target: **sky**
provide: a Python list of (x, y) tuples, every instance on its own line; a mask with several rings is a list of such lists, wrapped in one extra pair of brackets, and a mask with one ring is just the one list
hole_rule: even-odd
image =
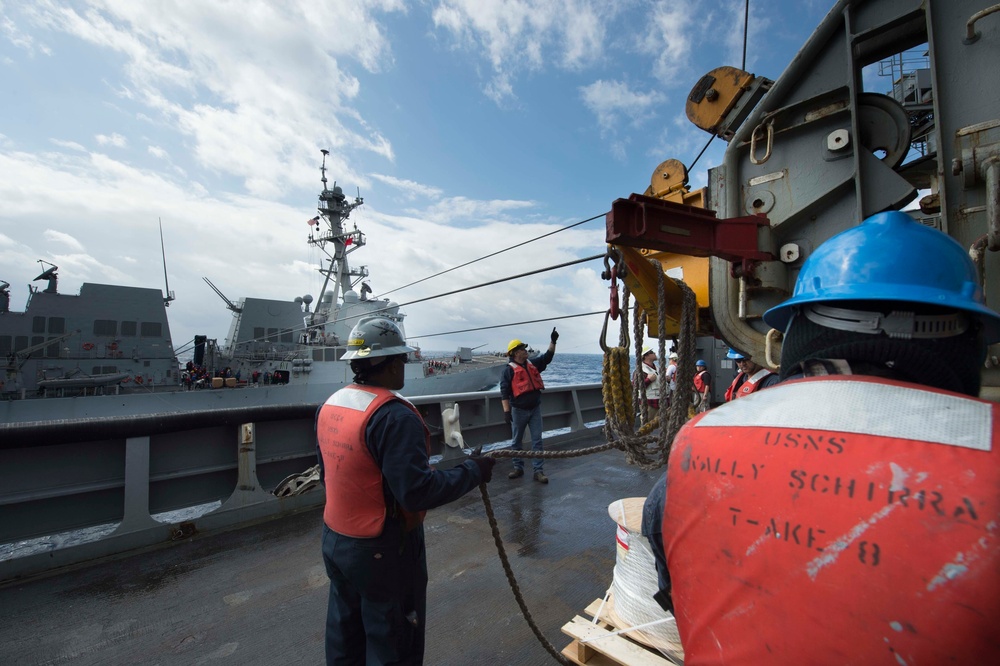
[[(320, 188), (321, 149), (329, 150), (327, 178), (366, 201), (350, 217), (369, 242), (350, 255), (351, 265), (366, 265), (373, 294), (404, 303), (604, 253), (604, 215), (614, 200), (645, 191), (656, 165), (672, 157), (690, 166), (710, 136), (686, 120), (683, 104), (694, 83), (712, 68), (743, 63), (744, 0), (691, 0), (685, 3), (631, 0), (255, 0), (199, 2), (175, 0), (0, 0), (0, 280), (10, 283), (12, 311), (23, 311), (31, 282), (50, 263), (59, 266), (59, 292), (75, 295), (84, 281), (164, 289), (161, 222), (169, 288), (177, 295), (167, 311), (176, 348), (202, 333), (224, 344), (233, 315), (202, 278), (207, 276), (229, 299), (319, 297), (318, 251), (306, 243)], [(609, 293), (599, 259), (404, 307), (406, 334), (425, 350), (453, 351), (460, 345), (503, 351), (512, 337), (544, 349), (553, 325), (560, 331), (559, 351), (597, 354), (603, 316), (512, 326), (506, 324), (607, 310)], [(835, 3), (831, 0), (750, 0), (745, 69), (775, 80)], [(690, 171), (691, 186), (705, 186), (708, 169), (722, 162), (725, 143), (716, 139)], [(404, 289), (398, 287), (595, 216), (600, 218)]]

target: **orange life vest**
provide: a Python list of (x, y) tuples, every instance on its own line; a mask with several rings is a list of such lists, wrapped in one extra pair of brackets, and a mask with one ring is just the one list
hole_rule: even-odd
[(692, 420), (678, 433), (669, 458), (663, 537), (686, 664), (813, 663), (989, 663), (1000, 651), (1000, 405), (902, 382), (852, 376), (835, 376), (794, 381), (725, 405)]
[(741, 371), (734, 378), (730, 386), (726, 391), (725, 396), (725, 400), (728, 402), (734, 399), (737, 386), (746, 379), (746, 374)]
[(759, 389), (761, 380), (775, 374), (766, 368), (762, 368), (748, 377), (746, 381), (739, 387), (733, 395), (733, 399), (752, 394)]
[(703, 370), (694, 376), (693, 381), (696, 390), (700, 393), (704, 393), (706, 386), (703, 377), (706, 374), (707, 370)]
[[(385, 523), (386, 507), (381, 470), (367, 447), (365, 436), (368, 421), (378, 408), (392, 400), (400, 400), (420, 418), (419, 412), (413, 405), (394, 392), (380, 387), (351, 384), (331, 395), (320, 411), (317, 423), (317, 435), (324, 466), (326, 497), (324, 521), (331, 530), (350, 537), (369, 538), (380, 535)], [(411, 513), (400, 508), (408, 530), (422, 522), (425, 512)], [(430, 434), (424, 424), (425, 446), (430, 454)]]
[(526, 362), (523, 366), (513, 362), (508, 363), (513, 369), (513, 375), (511, 383), (511, 390), (514, 398), (531, 391), (544, 389), (544, 384), (539, 370), (531, 362)]

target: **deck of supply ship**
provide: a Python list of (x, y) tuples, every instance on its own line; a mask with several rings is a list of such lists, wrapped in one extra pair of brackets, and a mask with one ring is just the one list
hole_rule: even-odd
[[(0, 586), (0, 664), (316, 664), (324, 662), (324, 621), (329, 587), (320, 552), (321, 509), (315, 509), (241, 529), (195, 537), (180, 543)], [(662, 471), (645, 472), (627, 464), (621, 451), (613, 451), (545, 462), (549, 485), (533, 482), (530, 473), (516, 480), (508, 480), (509, 460), (498, 463), (489, 490), (506, 549), (523, 594), (539, 628), (558, 651), (570, 641), (559, 629), (609, 588), (615, 561), (615, 526), (606, 509), (616, 498), (645, 496)], [(429, 572), (426, 664), (445, 666), (476, 664), (536, 665), (552, 662), (522, 617), (500, 564), (478, 489), (458, 501), (428, 512), (425, 524)], [(559, 450), (579, 449), (600, 444), (604, 437), (600, 430)]]

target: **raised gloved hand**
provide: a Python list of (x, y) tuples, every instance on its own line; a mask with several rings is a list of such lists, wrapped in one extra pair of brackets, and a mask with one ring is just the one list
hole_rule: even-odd
[(557, 332), (555, 327), (554, 327), (551, 334), (550, 339), (553, 344), (557, 343), (557, 341), (559, 337), (559, 333)]
[(506, 424), (511, 425), (512, 425), (512, 412), (510, 411), (505, 411), (504, 414), (504, 419)]
[(476, 465), (480, 473), (482, 483), (487, 483), (491, 481), (492, 477), (492, 470), (496, 463), (495, 459), (489, 456), (481, 456), (482, 447), (478, 447), (472, 454), (470, 458)]

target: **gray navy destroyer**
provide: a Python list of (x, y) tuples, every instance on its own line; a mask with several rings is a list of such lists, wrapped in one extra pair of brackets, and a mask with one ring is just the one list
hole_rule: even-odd
[[(204, 335), (195, 337), (193, 360), (182, 369), (171, 336), (166, 308), (174, 298), (168, 287), (166, 296), (158, 289), (83, 283), (78, 295), (59, 294), (57, 267), (49, 264), (35, 280), (47, 282), (46, 288), (31, 286), (24, 312), (10, 311), (10, 283), (0, 281), (0, 418), (0, 422), (43, 421), (262, 405), (319, 403), (353, 378), (348, 362), (341, 360), (351, 328), (366, 317), (388, 317), (404, 328), (400, 305), (387, 299), (371, 299), (366, 266), (351, 267), (347, 256), (367, 244), (364, 232), (344, 226), (351, 212), (364, 202), (360, 195), (350, 202), (339, 185), (328, 188), (324, 151), (318, 214), (310, 223), (309, 243), (325, 254), (318, 271), (325, 277), (319, 298), (306, 295), (287, 300), (246, 297), (235, 302), (227, 298), (205, 277), (205, 281), (225, 302), (233, 317), (225, 347)], [(505, 359), (494, 355), (478, 355), (465, 346), (449, 357), (428, 359), (414, 352), (406, 366), (406, 396), (416, 396), (471, 392), (490, 389), (497, 384)], [(209, 376), (201, 382), (185, 381), (195, 368), (207, 369)]]

